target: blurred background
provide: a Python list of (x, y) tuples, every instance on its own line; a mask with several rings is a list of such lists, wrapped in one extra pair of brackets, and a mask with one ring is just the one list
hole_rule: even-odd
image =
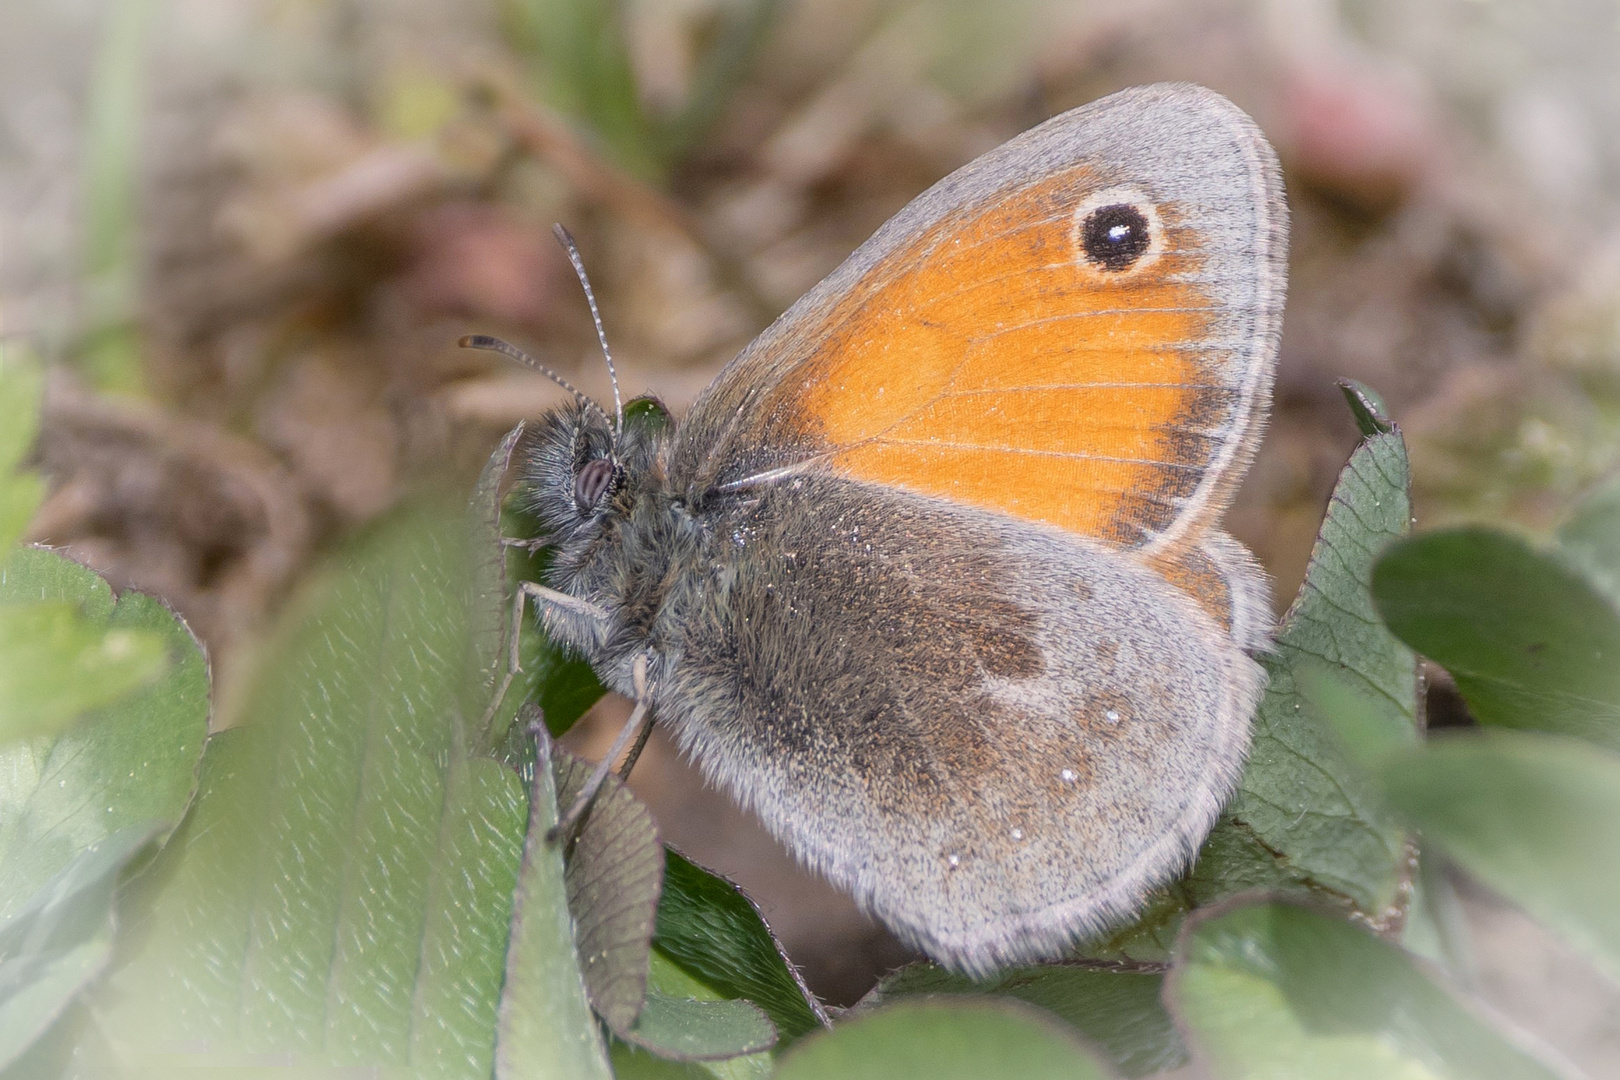
[[(325, 0), (5, 0), (0, 5), (0, 333), (54, 362), (39, 457), (52, 491), (31, 532), (111, 576), (167, 598), (208, 645), (222, 724), (255, 646), (319, 556), (425, 484), (467, 483), (502, 430), (560, 400), (553, 384), (454, 341), (469, 331), (507, 336), (596, 396), (608, 392), (587, 309), (548, 228), (558, 220), (576, 232), (629, 393), (649, 388), (679, 410), (752, 335), (930, 182), (1037, 121), (1125, 86), (1167, 78), (1205, 82), (1256, 117), (1281, 154), (1293, 213), (1291, 281), (1273, 425), (1229, 523), (1269, 567), (1284, 601), (1300, 582), (1331, 483), (1357, 436), (1333, 380), (1353, 376), (1382, 391), (1412, 444), (1419, 524), (1469, 519), (1550, 528), (1573, 497), (1620, 469), (1620, 9), (1613, 0), (1148, 0), (1130, 5), (1042, 0)], [(747, 886), (820, 993), (846, 1005), (906, 953), (828, 889), (797, 874), (788, 856), (658, 742), (636, 772), (668, 840)], [(1600, 1075), (1620, 1075), (1620, 1005), (1612, 989), (1515, 913), (1465, 891), (1485, 996)], [(608, 700), (569, 739), (599, 749), (624, 714)], [(1467, 723), (1440, 676), (1431, 720)]]

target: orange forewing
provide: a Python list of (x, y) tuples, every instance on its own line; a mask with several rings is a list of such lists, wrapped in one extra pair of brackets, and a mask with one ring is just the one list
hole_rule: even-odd
[(1138, 271), (1109, 275), (1086, 262), (1075, 234), (1073, 212), (1088, 183), (1085, 169), (1072, 167), (1013, 193), (974, 215), (948, 215), (890, 253), (871, 271), (870, 286), (846, 297), (826, 314), (827, 334), (801, 380), (793, 380), (794, 413), (818, 425), (828, 464), (846, 475), (1027, 518), (1128, 546), (1142, 545), (1173, 521), (1216, 457), (1219, 442), (1207, 433), (1234, 409), (1235, 394), (1207, 371), (1199, 355), (1211, 318), (1210, 302), (1195, 286), (1175, 279), (1199, 266), (1196, 237), (1177, 222), (1174, 206), (1162, 207), (1164, 250)]

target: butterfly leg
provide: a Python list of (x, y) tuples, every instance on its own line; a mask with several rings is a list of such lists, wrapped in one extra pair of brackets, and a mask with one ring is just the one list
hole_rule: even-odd
[(650, 712), (646, 722), (641, 728), (634, 742), (631, 746), (617, 774), (621, 781), (628, 781), (632, 770), (650, 738), (656, 719)]
[(636, 697), (635, 707), (609, 750), (599, 762), (569, 808), (547, 835), (548, 841), (555, 842), (560, 838), (569, 838), (586, 812), (614, 763), (635, 737), (635, 743), (620, 776), (626, 776), (647, 739), (652, 726), (651, 702), (647, 682), (648, 657), (644, 652), (636, 656), (632, 665), (632, 675)]
[(533, 582), (525, 581), (519, 583), (514, 600), (508, 635), (509, 652), (507, 669), (480, 722), (479, 731), (487, 730), (517, 674), (522, 671), (520, 653), (522, 624), (526, 603), (533, 602), (536, 606), (551, 605), (605, 623), (608, 618), (607, 613), (596, 605), (561, 592), (543, 587)]
[(530, 539), (507, 537), (500, 537), (500, 544), (506, 548), (517, 548), (525, 550), (528, 554), (533, 555), (551, 542), (549, 537), (542, 536)]

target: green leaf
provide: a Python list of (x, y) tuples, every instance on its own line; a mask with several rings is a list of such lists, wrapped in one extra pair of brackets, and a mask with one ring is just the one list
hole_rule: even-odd
[(775, 1080), (890, 1080), (895, 1077), (926, 1077), (930, 1080), (985, 1080), (992, 1077), (1017, 1077), (1021, 1080), (1089, 1080), (1112, 1075), (1096, 1056), (1067, 1028), (1034, 1009), (1011, 1001), (940, 999), (906, 1002), (871, 1011), (800, 1042), (781, 1059)]
[(731, 997), (686, 971), (662, 954), (654, 950), (649, 967), (647, 997), (638, 1022), (619, 1037), (666, 1060), (703, 1063), (706, 1067), (730, 1063), (734, 1068), (717, 1070), (716, 1075), (752, 1075), (755, 1062), (769, 1059), (765, 1052), (778, 1042), (777, 1030), (765, 1013), (751, 1002)]
[[(39, 736), (0, 748), (0, 942), (0, 983), (6, 1000), (0, 1008), (0, 1058), (8, 1061), (25, 1052), (105, 966), (112, 952), (112, 894), (119, 873), (153, 837), (162, 837), (178, 823), (191, 795), (208, 721), (208, 677), (203, 654), (183, 624), (152, 598), (131, 591), (114, 603), (110, 589), (96, 574), (47, 550), (23, 549), (13, 552), (0, 574), (0, 623), (15, 628), (44, 613), (30, 640), (0, 646), (10, 662), (27, 659), (34, 667), (5, 691), (8, 706), (75, 722), (57, 737)], [(94, 652), (109, 645), (139, 658), (145, 670), (131, 673), (136, 664), (99, 662)], [(32, 1056), (17, 1068), (37, 1066)]]
[[(1322, 717), (1336, 732), (1342, 744), (1363, 771), (1375, 778), (1379, 762), (1414, 747), (1408, 732), (1392, 731), (1380, 713), (1379, 702), (1360, 691), (1333, 669), (1324, 666), (1299, 671), (1298, 683), (1314, 716)], [(1451, 885), (1437, 869), (1437, 860), (1425, 856), (1418, 864), (1401, 934), (1402, 945), (1462, 977), (1472, 973), (1466, 926)]]
[(538, 743), (522, 872), (513, 911), (506, 982), (501, 998), (495, 1074), (498, 1080), (526, 1080), (555, 1077), (559, 1080), (586, 1080), (611, 1077), (605, 1050), (591, 1012), (576, 951), (567, 900), (562, 848), (545, 838), (558, 819), (557, 798), (551, 762), (552, 744), (542, 726), (534, 731)]
[[(576, 839), (566, 857), (566, 899), (574, 921), (574, 938), (589, 1001), (595, 1012), (621, 1037), (636, 1024), (646, 994), (652, 932), (663, 879), (664, 855), (649, 809), (615, 776), (608, 774), (576, 831)], [(595, 766), (559, 748), (553, 756), (558, 806), (571, 806)]]
[(927, 962), (907, 966), (885, 978), (857, 1008), (879, 1007), (910, 996), (935, 995), (983, 995), (1012, 998), (1039, 1007), (1069, 1023), (1123, 1076), (1137, 1077), (1179, 1067), (1187, 1062), (1187, 1053), (1161, 1000), (1164, 977), (1162, 973), (1072, 964), (1046, 965), (1009, 971), (987, 981), (975, 981)]
[(123, 867), (154, 838), (156, 828), (130, 828), (85, 849), (19, 909), (0, 922), (0, 1070), (10, 1065), (38, 1039), (112, 957), (113, 891)]
[(1337, 384), (1345, 397), (1363, 437), (1394, 433), (1395, 426), (1388, 416), (1388, 411), (1382, 398), (1375, 390), (1355, 380), (1343, 379)]
[(1368, 437), (1353, 454), (1336, 485), (1300, 591), (1277, 633), (1273, 654), (1262, 658), (1270, 679), (1255, 720), (1249, 760), (1239, 790), (1187, 876), (1154, 899), (1138, 921), (1089, 951), (1136, 960), (1163, 960), (1187, 911), (1243, 892), (1262, 889), (1310, 897), (1381, 924), (1398, 916), (1409, 869), (1409, 839), (1371, 780), (1352, 761), (1334, 733), (1307, 705), (1297, 682), (1301, 672), (1325, 667), (1338, 672), (1371, 703), (1371, 721), (1391, 738), (1411, 743), (1416, 738), (1416, 660), (1411, 650), (1382, 626), (1372, 605), (1369, 584), (1377, 551), (1409, 529), (1409, 468), (1399, 431)]
[[(207, 662), (186, 627), (154, 598), (128, 591), (115, 604), (107, 584), (93, 572), (49, 551), (19, 548), (0, 575), (0, 611), (15, 610), (25, 598), (29, 605), (73, 606), (78, 621), (106, 639), (125, 640), (149, 673), (154, 666), (164, 673), (154, 681), (148, 674), (134, 690), (127, 670), (120, 673), (121, 696), (93, 692), (89, 687), (63, 687), (60, 691), (91, 707), (57, 737), (39, 737), (0, 747), (0, 915), (12, 911), (85, 851), (126, 829), (156, 823), (166, 831), (180, 820), (193, 790), (209, 715)], [(89, 681), (95, 665), (56, 669)]]
[(1292, 876), (1315, 891), (1340, 895), (1365, 915), (1380, 917), (1395, 900), (1405, 862), (1405, 837), (1323, 722), (1304, 708), (1297, 673), (1322, 664), (1333, 668), (1368, 701), (1373, 714), (1390, 738), (1415, 742), (1417, 676), (1415, 654), (1379, 622), (1368, 587), (1378, 550), (1410, 529), (1409, 471), (1403, 440), (1396, 433), (1370, 437), (1354, 452), (1333, 493), (1301, 591), (1285, 617), (1268, 668), (1270, 683), (1259, 711), (1249, 767), (1229, 816), (1249, 827), (1266, 848), (1284, 853)]
[(1591, 581), (1606, 593), (1611, 602), (1620, 604), (1620, 482), (1615, 482), (1582, 501), (1571, 518), (1559, 532), (1558, 537), (1561, 550), (1571, 563), (1583, 570)]
[(1462, 901), (1446, 872), (1443, 862), (1430, 851), (1425, 851), (1420, 859), (1405, 922), (1401, 929), (1399, 941), (1406, 950), (1435, 964), (1462, 985), (1473, 985), (1478, 976), (1471, 935)]
[(1373, 583), (1379, 608), (1391, 628), (1414, 647), (1447, 668), (1480, 723), (1574, 735), (1620, 750), (1620, 612), (1585, 576), (1556, 557), (1536, 550), (1518, 538), (1488, 529), (1470, 527), (1431, 532), (1391, 547), (1378, 564)]
[(654, 948), (726, 997), (748, 999), (765, 1011), (785, 1040), (792, 1040), (829, 1023), (825, 1013), (806, 987), (751, 900), (729, 881), (702, 868), (670, 848), (666, 854), (663, 893), (658, 906)]
[(1550, 1080), (1560, 1074), (1536, 1060), (1447, 988), (1430, 979), (1405, 952), (1352, 924), (1286, 903), (1262, 903), (1213, 909), (1190, 920), (1180, 940), (1166, 995), (1196, 1058), (1218, 1080), (1268, 1077), (1309, 1077), (1315, 1080), (1380, 1078), (1472, 1080)]
[[(441, 1076), (488, 1077), (512, 890), (516, 879), (527, 800), (512, 771), (490, 760), (467, 761), (450, 767), (429, 870), (412, 867), (421, 883), (399, 896), (392, 890), (373, 891), (361, 911), (333, 915), (325, 905), (301, 907), (289, 884), (268, 879), (264, 861), (284, 841), (268, 842), (264, 810), (276, 787), (264, 760), (276, 747), (263, 730), (235, 729), (211, 738), (196, 808), (155, 866), (137, 882), (130, 962), (116, 972), (98, 1001), (103, 1026), (121, 1060), (182, 1065), (248, 1063), (254, 1054), (276, 1053), (298, 1063), (405, 1061)], [(334, 998), (331, 1017), (285, 988), (312, 975)], [(415, 932), (419, 966), (400, 976), (401, 929)], [(370, 927), (378, 938), (358, 943), (356, 931)], [(355, 1036), (365, 1023), (374, 1026), (369, 1041)], [(344, 956), (334, 955), (335, 940), (351, 943)], [(210, 1058), (193, 1057), (198, 1046), (208, 1046)], [(328, 795), (316, 786), (306, 793), (317, 800)], [(407, 804), (395, 812), (416, 814), (421, 807)], [(388, 853), (372, 852), (369, 859), (380, 865)]]
[(635, 1046), (615, 1040), (609, 1051), (615, 1080), (764, 1080), (774, 1075), (774, 1060), (768, 1052), (718, 1061), (672, 1061)]
[(229, 1036), (236, 1026), (234, 1011), (222, 1003), (235, 1002), (241, 993), (235, 975), (249, 931), (249, 918), (264, 852), (255, 846), (269, 791), (267, 770), (257, 766), (271, 745), (264, 732), (235, 728), (210, 737), (202, 760), (195, 804), (162, 853), (135, 883), (129, 902), (120, 906), (128, 921), (123, 934), (128, 962), (91, 1000), (109, 1003), (106, 1031), (115, 1049), (147, 1054), (190, 1037), (213, 1041)]
[(745, 1080), (772, 1075), (773, 1058), (767, 1051), (777, 1040), (777, 1032), (768, 1017), (750, 1002), (734, 999), (695, 976), (655, 949), (650, 958), (647, 1001), (652, 1012), (646, 1027), (629, 1033), (630, 1041), (614, 1039), (610, 1048), (615, 1077), (675, 1077), (724, 1080)]
[(271, 1054), (293, 1066), (417, 1066), (445, 1076), (489, 1077), (512, 903), (527, 815), (526, 794), (515, 773), (491, 759), (466, 756), (470, 704), (486, 702), (469, 634), (467, 531), (463, 514), (426, 509), (400, 515), (367, 536), (291, 610), (300, 614), (259, 669), (240, 726), (210, 739), (197, 801), (182, 830), (143, 877), (126, 910), (132, 926), (127, 958), (94, 1001), (103, 1045), (80, 1054), (86, 1072), (109, 1060), (168, 1067), (241, 1064)]
[(1462, 868), (1567, 939), (1620, 981), (1620, 797), (1620, 756), (1564, 737), (1508, 731), (1486, 731), (1439, 735), (1426, 746), (1387, 757), (1377, 769), (1393, 806)]
[(0, 744), (24, 737), (55, 732), (83, 713), (113, 703), (160, 675), (167, 659), (160, 636), (122, 629), (112, 630), (80, 616), (78, 605), (63, 601), (45, 602), (0, 604)]
[(665, 1058), (682, 1061), (706, 1061), (731, 1059), (769, 1050), (778, 1039), (775, 1029), (761, 1009), (746, 1001), (733, 999), (710, 1000), (672, 996), (653, 992), (648, 994), (636, 1024), (623, 1035), (627, 1040)]
[(449, 795), (441, 825), (421, 937), (423, 964), (415, 979), (416, 995), (412, 1017), (411, 1060), (441, 1076), (486, 1075), (496, 992), (504, 979), (509, 912), (520, 863), (520, 836), (528, 806), (521, 783), (511, 770), (491, 760), (475, 758), (452, 767), (448, 781)]

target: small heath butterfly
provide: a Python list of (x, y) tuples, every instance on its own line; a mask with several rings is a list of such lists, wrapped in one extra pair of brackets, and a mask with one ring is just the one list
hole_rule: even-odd
[(638, 700), (636, 719), (655, 717), (710, 779), (754, 812), (788, 848), (906, 941), (947, 966), (973, 974), (1054, 956), (1134, 915), (1146, 893), (1186, 869), (1239, 779), (1265, 674), (1252, 655), (1266, 646), (1272, 616), (1264, 572), (1218, 523), (1261, 437), (1277, 354), (1285, 281), (1286, 211), (1275, 154), (1251, 120), (1221, 96), (1192, 85), (1127, 90), (1049, 120), (953, 173), (916, 198), (728, 365), (677, 425), (655, 410), (607, 410), (583, 398), (540, 419), (523, 444), (520, 485), (554, 552), (546, 584), (525, 586), (552, 636), (586, 656), (605, 684)]

